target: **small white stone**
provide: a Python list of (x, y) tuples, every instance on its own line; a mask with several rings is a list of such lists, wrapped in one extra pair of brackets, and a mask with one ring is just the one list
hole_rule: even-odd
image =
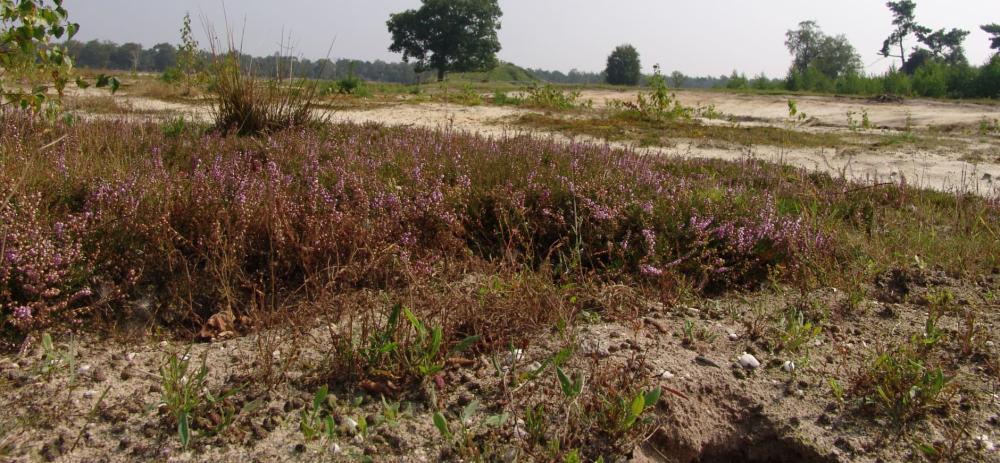
[(791, 373), (795, 371), (796, 367), (795, 363), (791, 361), (785, 361), (782, 366), (782, 369), (787, 372)]
[(757, 368), (760, 366), (760, 362), (752, 355), (745, 352), (739, 357), (738, 361), (743, 368), (752, 370)]
[(504, 359), (504, 364), (508, 366), (512, 365), (522, 359), (524, 355), (522, 349), (514, 349), (507, 353)]
[(739, 339), (739, 335), (735, 333), (730, 331), (729, 333), (728, 331), (728, 338), (732, 341), (736, 341)]
[(126, 361), (133, 362), (137, 355), (135, 352), (129, 352), (125, 354)]
[(342, 449), (340, 445), (336, 443), (333, 443), (330, 447), (330, 452), (335, 454), (339, 454), (342, 453)]
[(996, 448), (995, 444), (991, 441), (988, 435), (984, 434), (975, 438), (976, 441), (982, 449), (988, 452), (995, 452)]
[(532, 372), (535, 371), (539, 370), (542, 366), (539, 362), (536, 361), (531, 363), (527, 366), (527, 370)]
[(10, 366), (13, 369), (19, 369), (19, 364), (15, 363), (11, 363)]
[(805, 397), (805, 395), (804, 391), (800, 389), (796, 389), (795, 394), (797, 398), (801, 398), (800, 399)]
[(599, 341), (593, 338), (583, 339), (580, 348), (583, 355), (596, 355), (600, 357), (606, 357), (610, 356), (610, 350)]
[(281, 355), (281, 354), (280, 350), (277, 350), (276, 348), (276, 350), (272, 352), (272, 358), (276, 360), (280, 359)]
[(669, 371), (668, 370), (664, 370), (659, 376), (660, 378), (664, 380), (668, 380), (674, 378), (675, 375)]
[(822, 346), (823, 343), (821, 339), (818, 339), (814, 341), (814, 346), (818, 347)]
[(80, 375), (84, 375), (88, 374), (91, 370), (92, 369), (91, 365), (87, 364), (82, 364), (78, 369), (77, 373)]
[(357, 428), (358, 424), (359, 423), (352, 418), (350, 417), (345, 417), (344, 419), (344, 423), (348, 429), (352, 430)]
[(989, 348), (993, 348), (995, 344), (993, 341), (986, 341), (985, 344), (985, 346)]
[(96, 396), (96, 391), (92, 390), (87, 390), (83, 392), (83, 397), (86, 399), (90, 399)]

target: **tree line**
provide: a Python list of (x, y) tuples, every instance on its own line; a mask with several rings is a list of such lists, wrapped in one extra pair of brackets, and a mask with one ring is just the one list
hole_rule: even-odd
[(786, 33), (786, 46), (794, 58), (787, 77), (783, 83), (784, 89), (849, 94), (886, 94), (965, 98), (1000, 98), (1000, 24), (984, 24), (981, 29), (991, 35), (991, 48), (997, 52), (985, 63), (979, 66), (970, 64), (965, 54), (964, 42), (970, 31), (954, 28), (933, 29), (918, 23), (916, 16), (916, 3), (911, 0), (899, 0), (885, 3), (893, 16), (893, 30), (883, 43), (879, 54), (888, 59), (899, 60), (887, 73), (871, 75), (864, 73), (860, 56), (844, 35), (831, 36), (824, 33), (815, 21), (805, 21)]
[[(407, 84), (416, 83), (420, 77), (412, 65), (401, 63), (391, 63), (379, 60), (369, 61), (346, 59), (326, 59), (290, 58), (276, 54), (257, 57), (244, 53), (239, 60), (257, 76), (272, 77), (280, 72), (282, 76), (291, 75), (296, 78), (309, 78), (329, 80), (341, 79), (351, 75), (367, 80)], [(110, 41), (93, 40), (86, 42), (68, 41), (65, 45), (75, 64), (80, 67), (135, 72), (165, 73), (169, 75), (178, 63), (179, 47), (169, 43), (160, 43), (147, 48), (137, 43), (118, 44)], [(210, 53), (200, 49), (197, 54), (201, 63), (210, 62)]]
[[(967, 98), (1000, 98), (1000, 24), (988, 24), (980, 27), (991, 36), (991, 47), (998, 52), (981, 66), (969, 63), (964, 52), (964, 41), (970, 32), (960, 29), (933, 29), (917, 22), (914, 0), (899, 0), (886, 3), (893, 16), (893, 31), (883, 42), (880, 55), (900, 62), (884, 74), (866, 74), (859, 54), (845, 35), (827, 35), (815, 21), (802, 21), (796, 29), (787, 31), (785, 44), (793, 58), (786, 78), (770, 78), (762, 74), (750, 78), (735, 71), (730, 75), (699, 77), (687, 76), (678, 71), (664, 77), (671, 86), (678, 88), (717, 88), (802, 91), (866, 95), (885, 94)], [(262, 57), (240, 56), (243, 67), (257, 75), (323, 79), (343, 79), (350, 76), (372, 81), (412, 84), (433, 79), (443, 80), (446, 73), (489, 69), (497, 64), (496, 54), (500, 49), (497, 33), (501, 12), (496, 0), (423, 0), (420, 8), (392, 14), (386, 24), (393, 38), (389, 50), (402, 54), (403, 62), (290, 58), (276, 54)], [(112, 42), (94, 40), (85, 43), (66, 41), (66, 48), (78, 66), (106, 69), (169, 73), (177, 69), (178, 47), (162, 42), (147, 49), (136, 43), (116, 44)], [(542, 80), (555, 83), (582, 84), (643, 85), (650, 77), (642, 74), (638, 51), (631, 45), (623, 44), (610, 53), (604, 72), (527, 70)], [(207, 51), (197, 51), (204, 63), (208, 61)]]
[[(131, 72), (166, 73), (168, 78), (178, 65), (180, 46), (168, 43), (159, 43), (147, 48), (137, 43), (118, 44), (110, 41), (92, 40), (85, 42), (71, 40), (64, 44), (77, 67)], [(372, 61), (349, 59), (320, 59), (292, 58), (292, 76), (298, 78), (312, 78), (322, 80), (341, 80), (351, 75), (365, 80), (379, 82), (409, 84), (428, 81), (434, 79), (434, 72), (417, 73), (414, 64), (398, 62)], [(605, 74), (601, 72), (587, 72), (574, 69), (568, 72), (528, 68), (528, 72), (546, 82), (565, 84), (599, 84), (605, 82)], [(274, 76), (280, 66), (287, 77), (289, 58), (276, 55), (257, 57), (245, 54), (240, 59), (248, 69), (252, 67), (255, 74), (264, 77)], [(710, 77), (683, 76), (683, 87), (688, 88), (702, 88), (725, 87), (730, 76)], [(202, 63), (210, 62), (209, 52), (201, 50), (195, 52)], [(644, 83), (647, 76), (641, 76)]]

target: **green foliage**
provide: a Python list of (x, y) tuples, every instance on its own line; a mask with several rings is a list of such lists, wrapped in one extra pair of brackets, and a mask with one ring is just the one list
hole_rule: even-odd
[[(34, 84), (26, 91), (18, 85), (11, 86), (9, 78), (20, 76), (28, 78), (43, 76), (61, 97), (66, 86), (73, 78), (72, 63), (65, 46), (54, 44), (58, 40), (69, 40), (79, 31), (79, 25), (68, 21), (68, 13), (61, 0), (0, 0), (0, 108), (11, 105), (26, 109), (30, 108), (37, 112), (46, 108), (53, 117), (58, 111), (59, 99), (54, 100), (47, 96), (48, 85)], [(102, 75), (97, 82), (97, 87), (111, 87), (113, 91), (118, 90), (118, 79)], [(77, 85), (85, 87), (90, 84), (80, 78), (75, 78)]]
[(928, 367), (922, 358), (911, 349), (905, 347), (896, 350), (883, 353), (875, 358), (871, 366), (870, 376), (875, 379), (874, 394), (866, 396), (866, 401), (888, 416), (898, 421), (905, 421), (922, 413), (928, 409), (942, 404), (941, 398), (951, 380), (940, 367)]
[(402, 58), (404, 62), (414, 61), (418, 72), (430, 69), (436, 69), (439, 81), (443, 81), (446, 71), (475, 71), (492, 69), (498, 63), (495, 55), (501, 48), (496, 32), (500, 27), (499, 19), (502, 13), (497, 0), (422, 0), (422, 6), (416, 10), (409, 10), (391, 15), (387, 23), (392, 39), (389, 51), (403, 54)]
[[(401, 304), (395, 304), (391, 310), (384, 325), (369, 337), (367, 344), (361, 352), (362, 358), (370, 369), (383, 369), (394, 365), (400, 365), (411, 373), (424, 378), (437, 374), (445, 367), (441, 357), (443, 342), (443, 329), (439, 326), (429, 326)], [(451, 349), (451, 353), (463, 352), (479, 340), (481, 336), (475, 335), (464, 338)], [(413, 337), (407, 337), (399, 328), (401, 315), (406, 319), (413, 331)]]
[(509, 415), (504, 413), (489, 415), (477, 421), (476, 417), (479, 412), (481, 403), (477, 400), (472, 400), (460, 412), (456, 426), (452, 426), (442, 412), (436, 411), (433, 415), (432, 419), (435, 426), (448, 445), (453, 447), (459, 454), (474, 461), (483, 461), (484, 450), (478, 447), (474, 440), (475, 435), (479, 430), (500, 428), (507, 422)]
[(690, 346), (694, 344), (698, 341), (702, 341), (710, 343), (716, 339), (717, 335), (706, 328), (697, 326), (694, 321), (688, 319), (684, 319), (681, 332), (682, 343), (687, 346)]
[(355, 69), (356, 63), (352, 61), (349, 66), (347, 75), (336, 81), (331, 85), (324, 86), (322, 93), (325, 94), (334, 93), (345, 95), (351, 95), (364, 97), (368, 97), (373, 94), (366, 84), (365, 80), (359, 77), (355, 73)]
[(332, 416), (327, 408), (328, 402), (328, 386), (324, 385), (316, 391), (310, 404), (300, 412), (300, 424), (299, 428), (302, 433), (305, 440), (310, 441), (324, 435), (329, 439), (333, 438), (336, 431), (335, 423)]
[[(890, 1), (885, 4), (890, 10), (893, 15), (893, 25), (897, 28), (885, 40), (882, 48), (880, 52), (884, 57), (895, 57), (901, 59), (901, 68), (906, 68), (905, 39), (910, 35), (915, 34), (919, 35), (929, 33), (929, 29), (918, 24), (915, 19), (915, 13), (916, 3), (911, 0), (902, 0), (898, 1)], [(899, 54), (894, 56), (891, 49), (898, 48)]]
[(540, 108), (553, 109), (572, 109), (578, 107), (590, 107), (593, 103), (589, 101), (581, 101), (581, 92), (578, 90), (564, 91), (546, 83), (545, 85), (534, 85), (525, 89), (524, 93), (523, 102), (529, 106)]
[(970, 32), (963, 30), (954, 28), (949, 31), (942, 29), (931, 32), (922, 32), (918, 33), (918, 37), (919, 41), (928, 47), (928, 52), (930, 57), (952, 66), (961, 65), (967, 65), (968, 62), (964, 54), (964, 49), (963, 42)]
[(369, 368), (381, 368), (392, 355), (394, 355), (398, 347), (396, 340), (398, 326), (402, 309), (402, 305), (397, 303), (392, 308), (384, 325), (369, 337), (367, 345), (362, 351), (362, 358), (367, 364)]
[(170, 354), (165, 365), (160, 367), (161, 389), (162, 387), (161, 399), (166, 409), (176, 422), (179, 439), (183, 448), (187, 449), (191, 438), (191, 428), (194, 418), (193, 413), (202, 406), (204, 399), (203, 392), (209, 371), (206, 363), (207, 359), (207, 353), (202, 358), (200, 367), (194, 372), (189, 372), (191, 364), (190, 347), (182, 355)]
[(43, 355), (41, 360), (35, 370), (37, 374), (44, 377), (47, 381), (51, 379), (54, 374), (65, 369), (72, 374), (75, 374), (75, 366), (76, 362), (75, 355), (71, 352), (67, 350), (62, 350), (56, 347), (49, 333), (42, 333), (41, 346), (43, 350)]
[(524, 98), (512, 96), (506, 92), (498, 89), (494, 93), (492, 100), (493, 104), (502, 106), (507, 105), (516, 106), (520, 105), (524, 102)]
[(191, 18), (189, 13), (185, 13), (181, 30), (181, 45), (177, 48), (176, 65), (165, 72), (164, 78), (176, 79), (182, 81), (185, 88), (185, 94), (190, 93), (192, 86), (197, 82), (199, 73), (202, 71), (203, 65), (198, 48), (199, 45), (193, 35), (191, 24)]
[(821, 328), (810, 321), (807, 321), (803, 312), (797, 309), (793, 309), (783, 314), (772, 334), (770, 342), (770, 347), (773, 352), (779, 352), (798, 353), (806, 347), (811, 340), (820, 334)]
[(983, 25), (979, 28), (983, 31), (990, 35), (990, 48), (1000, 53), (1000, 24), (996, 23), (990, 23), (992, 24)]
[(649, 92), (638, 92), (635, 103), (614, 100), (609, 103), (609, 107), (621, 116), (653, 122), (661, 122), (679, 119), (688, 119), (693, 115), (694, 110), (681, 104), (674, 94), (670, 92), (665, 79), (660, 72), (659, 65), (654, 65), (654, 75), (649, 78)]
[(726, 85), (726, 89), (736, 90), (749, 89), (749, 82), (745, 75), (734, 70), (727, 80)]
[(834, 397), (839, 403), (843, 403), (846, 392), (844, 387), (839, 381), (832, 377), (829, 381), (829, 385), (832, 393)]
[(799, 22), (799, 29), (786, 32), (786, 46), (794, 58), (790, 74), (804, 74), (811, 69), (830, 79), (836, 79), (843, 75), (858, 72), (862, 66), (860, 57), (845, 36), (826, 36), (814, 21)]
[(527, 70), (511, 63), (504, 62), (500, 62), (497, 66), (485, 71), (459, 72), (452, 73), (448, 75), (447, 80), (451, 82), (492, 83), (510, 83), (514, 84), (537, 83), (540, 79)]
[(919, 95), (929, 97), (943, 97), (947, 95), (948, 91), (948, 76), (947, 71), (944, 65), (933, 60), (918, 68), (912, 79), (912, 88), (913, 92)]
[(186, 132), (189, 128), (189, 124), (183, 116), (179, 116), (162, 123), (162, 129), (165, 136), (175, 138)]
[(641, 73), (641, 66), (638, 52), (633, 45), (624, 44), (615, 48), (612, 53), (608, 56), (605, 74), (607, 83), (613, 85), (629, 85), (634, 86), (639, 84)]
[[(443, 333), (442, 328), (438, 326), (428, 327), (422, 322), (407, 308), (403, 308), (403, 313), (413, 329), (416, 335), (407, 352), (406, 362), (415, 373), (422, 377), (432, 376), (440, 372), (445, 367), (439, 356), (441, 350)], [(466, 350), (479, 340), (481, 336), (475, 335), (465, 338), (455, 345), (451, 352), (462, 352)]]
[(557, 377), (560, 383), (561, 388), (564, 395), (568, 400), (572, 400), (579, 396), (582, 391), (584, 381), (582, 373), (575, 375), (571, 381), (560, 367), (556, 368)]
[(633, 428), (646, 409), (654, 406), (663, 392), (659, 387), (648, 391), (641, 391), (633, 398), (629, 402), (624, 398), (618, 398), (617, 423), (616, 431), (623, 433), (627, 432)]

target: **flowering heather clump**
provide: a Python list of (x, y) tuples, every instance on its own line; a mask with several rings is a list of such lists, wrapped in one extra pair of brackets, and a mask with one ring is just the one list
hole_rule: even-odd
[[(3, 332), (25, 333), (48, 327), (56, 323), (78, 323), (91, 308), (90, 304), (93, 300), (90, 283), (93, 270), (80, 240), (87, 232), (87, 217), (83, 215), (68, 216), (49, 224), (42, 215), (39, 196), (35, 195), (0, 202), (0, 322)], [(0, 190), (0, 199), (6, 196)]]
[[(714, 292), (753, 287), (773, 275), (799, 278), (800, 270), (834, 266), (845, 254), (838, 243), (859, 243), (855, 255), (867, 253), (864, 225), (854, 220), (863, 203), (849, 195), (849, 183), (750, 160), (740, 162), (669, 160), (588, 144), (562, 145), (530, 137), (485, 138), (447, 132), (349, 125), (320, 130), (289, 130), (258, 138), (187, 134), (167, 138), (157, 125), (114, 122), (85, 122), (51, 132), (20, 116), (8, 113), (0, 124), (0, 173), (26, 179), (3, 206), (5, 249), (16, 250), (19, 261), (4, 261), (2, 304), (7, 325), (23, 333), (56, 321), (73, 321), (87, 306), (86, 290), (93, 280), (154, 301), (161, 320), (196, 325), (221, 309), (243, 314), (297, 300), (317, 300), (325, 293), (363, 289), (394, 291), (427, 279), (460, 280), (464, 269), (506, 264), (563, 281), (599, 281), (629, 284), (667, 294), (683, 282), (695, 291)], [(870, 191), (866, 198), (887, 214), (905, 210), (909, 188)], [(985, 260), (975, 238), (955, 241), (961, 252), (934, 250), (941, 255)], [(39, 149), (60, 132), (67, 136), (57, 148)], [(970, 223), (969, 236), (985, 237), (978, 222)], [(918, 232), (893, 234), (924, 243)], [(996, 212), (987, 214), (982, 226), (995, 226)], [(990, 207), (969, 201), (969, 208)], [(905, 255), (901, 242), (894, 253)]]

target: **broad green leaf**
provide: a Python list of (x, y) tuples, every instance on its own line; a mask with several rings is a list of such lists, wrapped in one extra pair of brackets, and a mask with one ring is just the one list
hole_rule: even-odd
[(449, 428), (446, 420), (443, 415), (439, 412), (435, 412), (433, 416), (433, 421), (435, 425), (441, 434), (445, 437), (450, 439), (453, 436)]
[(190, 439), (190, 433), (187, 412), (181, 412), (178, 417), (178, 432), (181, 443), (183, 448), (187, 449)]
[(645, 406), (645, 402), (644, 395), (640, 394), (632, 401), (630, 408), (630, 412), (631, 416), (636, 417), (640, 416), (644, 410)]
[(463, 352), (469, 348), (472, 345), (477, 342), (481, 339), (481, 335), (473, 335), (467, 337), (461, 341), (454, 347), (453, 352)]
[(461, 414), (461, 418), (463, 422), (467, 421), (474, 417), (478, 410), (480, 406), (479, 400), (473, 400), (464, 407)]
[(557, 368), (556, 371), (557, 377), (560, 382), (561, 387), (564, 394), (566, 396), (569, 398), (573, 398), (572, 387), (570, 380), (561, 368)]
[(328, 393), (328, 385), (324, 385), (318, 389), (314, 395), (313, 406), (314, 411), (319, 409), (325, 400)]
[(483, 424), (488, 427), (499, 427), (504, 425), (507, 420), (509, 416), (507, 413), (500, 413), (502, 414), (492, 415), (488, 417), (484, 420)]
[(655, 388), (645, 394), (644, 401), (645, 407), (648, 408), (654, 406), (657, 402), (661, 396), (662, 392), (661, 388)]

